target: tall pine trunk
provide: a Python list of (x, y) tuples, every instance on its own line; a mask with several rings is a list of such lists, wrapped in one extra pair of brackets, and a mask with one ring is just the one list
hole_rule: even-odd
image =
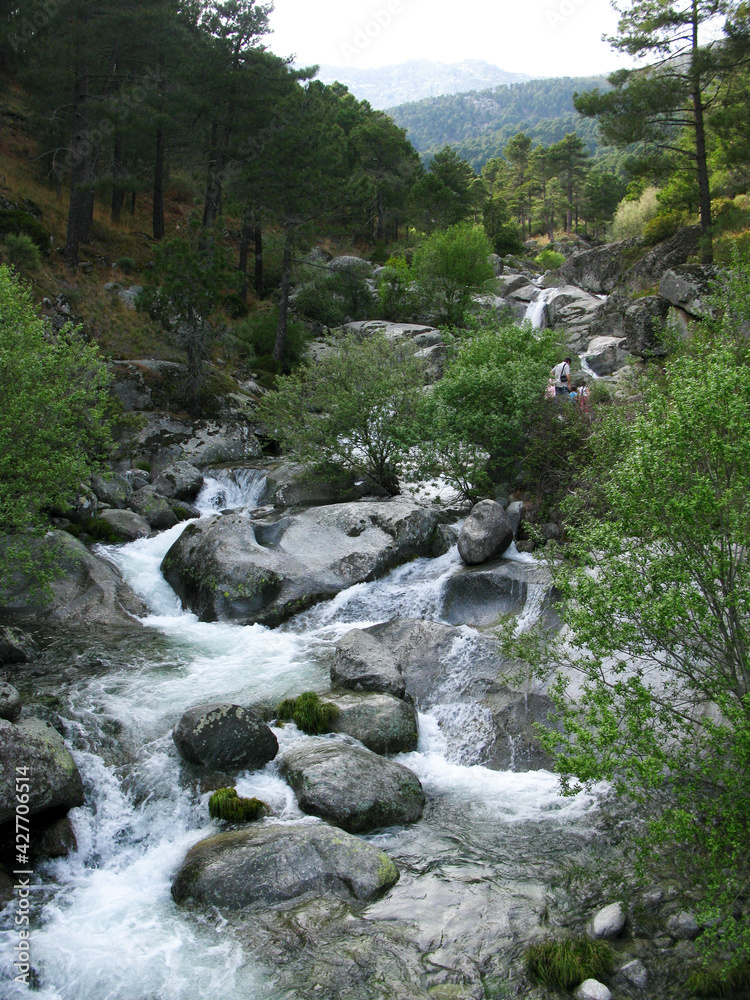
[(165, 140), (164, 125), (160, 120), (156, 130), (156, 139), (154, 169), (153, 198), (153, 236), (155, 240), (161, 240), (165, 234), (164, 201)]
[(111, 221), (114, 223), (120, 223), (122, 208), (125, 196), (125, 191), (120, 180), (125, 172), (124, 164), (123, 137), (121, 133), (115, 133), (113, 141), (113, 183), (111, 205)]
[(257, 220), (253, 229), (254, 251), (254, 279), (255, 293), (259, 298), (263, 296), (264, 292), (264, 266), (263, 243), (262, 229), (260, 224)]
[(93, 209), (93, 190), (94, 172), (93, 149), (89, 140), (90, 126), (89, 112), (90, 90), (88, 52), (85, 38), (88, 13), (86, 3), (79, 3), (77, 13), (78, 30), (73, 102), (73, 131), (71, 149), (71, 190), (64, 258), (69, 268), (76, 268), (78, 261), (80, 244), (86, 239), (89, 231)]
[(295, 230), (293, 224), (287, 222), (283, 254), (281, 292), (279, 307), (279, 316), (275, 343), (272, 357), (279, 362), (283, 359), (286, 347), (288, 304), (291, 281), (292, 257)]

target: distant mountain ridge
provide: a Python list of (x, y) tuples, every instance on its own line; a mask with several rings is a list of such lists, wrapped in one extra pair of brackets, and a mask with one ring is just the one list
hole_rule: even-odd
[(576, 131), (589, 146), (591, 152), (596, 152), (599, 145), (597, 120), (582, 118), (573, 107), (573, 94), (597, 87), (606, 90), (609, 85), (605, 76), (536, 79), (467, 93), (455, 93), (389, 107), (388, 113), (398, 125), (407, 130), (408, 138), (419, 152), (429, 155), (449, 144), (478, 170), (490, 158), (500, 155), (505, 145), (511, 137), (521, 130), (536, 142), (546, 145), (560, 141), (566, 133)]
[(374, 69), (365, 69), (353, 66), (320, 65), (318, 78), (325, 83), (341, 82), (358, 100), (367, 100), (373, 108), (383, 109), (428, 98), (522, 82), (534, 79), (528, 75), (508, 72), (481, 60), (465, 60), (459, 63), (451, 64), (425, 59), (420, 59)]

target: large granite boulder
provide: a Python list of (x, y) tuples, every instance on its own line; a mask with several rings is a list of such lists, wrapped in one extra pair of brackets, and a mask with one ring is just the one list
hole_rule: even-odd
[(165, 498), (188, 502), (195, 499), (203, 485), (203, 475), (197, 467), (185, 461), (180, 461), (169, 466), (158, 476), (153, 485), (156, 491)]
[(208, 907), (237, 910), (254, 905), (266, 906), (314, 897), (337, 897), (349, 902), (369, 902), (384, 893), (398, 881), (398, 870), (388, 856), (372, 845), (324, 824), (297, 826), (262, 825), (223, 833), (199, 842), (189, 851), (172, 884), (172, 896), (178, 904), (192, 902)]
[(300, 808), (305, 812), (319, 817), (351, 833), (362, 833), (383, 827), (411, 823), (420, 819), (425, 806), (425, 797), (418, 777), (405, 767), (366, 749), (326, 739), (315, 739), (296, 744), (284, 753), (280, 761), (280, 770), (294, 791)]
[(629, 352), (640, 357), (654, 357), (667, 355), (667, 348), (661, 336), (662, 331), (665, 327), (670, 304), (660, 296), (645, 296), (635, 300), (625, 311), (624, 321), (625, 331), (625, 342)]
[(530, 583), (543, 586), (547, 578), (542, 567), (508, 560), (503, 560), (477, 566), (468, 566), (451, 576), (444, 585), (442, 599), (441, 618), (453, 625), (466, 625), (480, 627), (498, 623), (498, 619), (521, 614), (528, 596)]
[(545, 695), (514, 691), (502, 685), (489, 692), (482, 705), (490, 711), (495, 738), (483, 762), (487, 766), (497, 770), (509, 770), (517, 772), (542, 769), (553, 770), (554, 759), (541, 745), (537, 731), (537, 725), (549, 726), (554, 710), (552, 700)]
[(231, 620), (245, 623), (279, 624), (294, 614), (357, 583), (371, 581), (412, 557), (430, 555), (438, 522), (438, 513), (401, 498), (388, 501), (366, 501), (333, 505), (256, 519), (234, 512), (203, 519), (188, 526), (163, 559), (161, 570), (186, 606), (204, 620)]
[[(16, 724), (0, 718), (0, 825), (16, 815), (16, 779), (28, 780), (28, 799), (29, 815), (35, 815), (53, 809), (66, 810), (84, 804), (84, 794), (80, 773), (60, 734), (45, 722), (37, 719), (29, 719)], [(19, 767), (27, 768), (25, 772), (18, 771)]]
[(351, 629), (337, 643), (330, 674), (332, 684), (356, 691), (385, 692), (400, 698), (404, 698), (405, 688), (404, 679), (399, 666), (393, 654), (375, 637), (360, 629)]
[(595, 337), (590, 340), (585, 353), (585, 360), (590, 369), (598, 376), (609, 376), (621, 368), (629, 361), (631, 356), (627, 350), (625, 338), (609, 337)]
[(263, 767), (276, 756), (278, 749), (277, 739), (269, 727), (254, 712), (240, 706), (226, 703), (211, 703), (193, 707), (184, 712), (173, 731), (173, 740), (181, 756), (190, 762), (201, 764), (218, 771), (235, 772), (244, 769), (255, 770)]
[(675, 235), (649, 250), (623, 277), (621, 284), (621, 290), (636, 291), (658, 285), (665, 272), (687, 262), (689, 258), (697, 254), (700, 248), (701, 231), (699, 224), (679, 229)]
[(93, 475), (91, 483), (93, 491), (99, 501), (117, 509), (124, 509), (127, 505), (128, 499), (132, 491), (132, 487), (124, 476), (114, 473), (106, 476), (97, 474)]
[(702, 318), (710, 313), (711, 309), (708, 300), (712, 294), (719, 271), (716, 267), (708, 265), (685, 265), (676, 266), (666, 271), (661, 277), (658, 293), (672, 305), (688, 313), (691, 317)]
[[(83, 622), (90, 627), (98, 625), (136, 625), (135, 617), (148, 614), (147, 607), (124, 582), (115, 567), (97, 556), (67, 532), (52, 530), (40, 539), (29, 539), (32, 567), (36, 560), (48, 570), (52, 570), (48, 588), (40, 588), (36, 572), (20, 563), (0, 581), (0, 609), (25, 617), (46, 619), (53, 622), (77, 625)], [(12, 539), (2, 538), (0, 548), (10, 548)]]
[(458, 540), (458, 551), (464, 561), (471, 565), (483, 563), (495, 555), (501, 554), (513, 541), (513, 528), (501, 505), (491, 500), (483, 500), (475, 505), (463, 525)]
[(374, 266), (369, 262), (361, 258), (351, 255), (342, 255), (331, 259), (328, 263), (327, 268), (334, 272), (344, 272), (361, 277), (371, 277)]
[(541, 283), (545, 287), (572, 285), (594, 294), (609, 294), (617, 285), (625, 271), (632, 265), (634, 258), (640, 251), (643, 241), (639, 238), (634, 238), (575, 253), (569, 257), (558, 270), (546, 272)]
[(331, 726), (331, 731), (348, 735), (358, 740), (368, 749), (380, 755), (390, 755), (415, 751), (418, 743), (418, 727), (417, 714), (413, 704), (390, 694), (343, 692), (334, 691), (324, 699), (336, 705), (339, 711)]
[(100, 512), (99, 518), (106, 523), (121, 542), (130, 542), (142, 537), (147, 537), (152, 534), (152, 528), (150, 524), (145, 518), (131, 510), (123, 510), (112, 508)]
[(361, 337), (368, 337), (378, 334), (391, 341), (397, 341), (407, 339), (413, 341), (416, 347), (429, 347), (444, 342), (444, 338), (439, 329), (428, 325), (415, 323), (399, 323), (382, 320), (365, 320), (346, 323), (343, 328), (345, 332), (356, 334)]
[(179, 520), (165, 497), (159, 494), (154, 486), (150, 485), (135, 491), (129, 496), (128, 507), (148, 522), (155, 530), (166, 530), (177, 524)]

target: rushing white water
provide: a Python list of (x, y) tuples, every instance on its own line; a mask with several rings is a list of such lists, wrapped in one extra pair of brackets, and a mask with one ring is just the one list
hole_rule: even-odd
[[(275, 702), (287, 694), (328, 687), (328, 661), (333, 642), (346, 630), (397, 616), (439, 619), (443, 587), (461, 565), (455, 549), (436, 560), (420, 559), (396, 569), (382, 580), (353, 587), (279, 629), (203, 622), (183, 610), (159, 571), (160, 561), (184, 528), (184, 523), (157, 536), (106, 550), (151, 610), (143, 624), (164, 639), (161, 655), (135, 657), (127, 668), (80, 679), (69, 698), (74, 752), (86, 786), (86, 805), (71, 812), (79, 849), (68, 858), (46, 863), (45, 882), (59, 887), (43, 890), (46, 904), (33, 933), (33, 964), (40, 978), (39, 1000), (197, 1000), (216, 995), (246, 1000), (273, 1000), (277, 995), (271, 973), (244, 951), (220, 920), (193, 920), (174, 905), (170, 893), (171, 879), (190, 846), (219, 828), (207, 818), (207, 794), (186, 778), (171, 739), (171, 729), (185, 707), (207, 701)], [(459, 699), (459, 683), (472, 649), (472, 631), (466, 628), (453, 653), (436, 706), (420, 716), (419, 750), (398, 758), (421, 778), (434, 816), (409, 829), (385, 831), (370, 838), (393, 852), (404, 869), (418, 868), (420, 837), (431, 837), (440, 856), (455, 852), (456, 830), (444, 831), (441, 816), (453, 816), (470, 831), (475, 823), (491, 831), (521, 823), (556, 824), (575, 822), (592, 807), (593, 798), (560, 799), (555, 777), (544, 771), (517, 774), (490, 770), (477, 762), (492, 735), (487, 710)], [(318, 822), (303, 817), (291, 792), (273, 762), (260, 772), (240, 774), (235, 785), (241, 795), (257, 796), (269, 804), (270, 822)], [(204, 511), (253, 505), (262, 494), (262, 482), (249, 472), (209, 481), (197, 504)], [(413, 874), (372, 910), (383, 917), (421, 919), (427, 942), (436, 907), (415, 903)], [(281, 745), (306, 738), (291, 725), (277, 732)], [(5, 957), (12, 955), (13, 929), (7, 922), (0, 930)], [(8, 997), (27, 996), (26, 987), (14, 986)], [(528, 617), (534, 613), (536, 593), (529, 590)], [(3, 958), (0, 973), (9, 974), (11, 958)], [(438, 892), (434, 877), (424, 874), (431, 892)], [(107, 733), (116, 724), (116, 739)]]
[(553, 287), (541, 290), (537, 298), (529, 303), (524, 316), (524, 320), (530, 322), (535, 329), (543, 329), (548, 325), (547, 304), (553, 300), (559, 292), (559, 288)]

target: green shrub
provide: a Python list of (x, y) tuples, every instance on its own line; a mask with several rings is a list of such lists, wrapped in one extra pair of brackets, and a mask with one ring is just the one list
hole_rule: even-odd
[(387, 321), (411, 320), (418, 307), (417, 297), (412, 288), (412, 276), (407, 263), (403, 258), (390, 258), (378, 278), (377, 292), (378, 296), (379, 314)]
[(125, 274), (130, 274), (136, 270), (136, 262), (132, 257), (126, 256), (118, 258), (115, 262), (116, 266)]
[(729, 997), (746, 990), (750, 987), (750, 965), (744, 963), (737, 967), (729, 969), (720, 965), (708, 965), (692, 971), (687, 978), (685, 986), (687, 991), (701, 997)]
[(290, 371), (298, 365), (309, 343), (310, 335), (306, 327), (300, 322), (288, 322), (286, 347), (283, 365), (276, 361), (270, 369), (267, 363), (273, 361), (272, 357), (275, 341), (278, 322), (278, 309), (271, 309), (252, 314), (234, 325), (229, 331), (224, 334), (223, 341), (242, 361), (251, 362), (258, 367), (278, 373), (283, 370)]
[(17, 236), (24, 234), (31, 238), (40, 250), (47, 255), (50, 251), (50, 234), (31, 214), (18, 210), (0, 210), (0, 236), (6, 236), (10, 234)]
[(38, 246), (34, 242), (25, 232), (18, 235), (6, 234), (4, 241), (9, 262), (20, 272), (38, 271), (41, 266), (41, 253)]
[(719, 265), (730, 266), (737, 255), (750, 255), (750, 231), (739, 233), (727, 234), (714, 239), (714, 262)]
[(614, 963), (614, 951), (607, 942), (580, 937), (561, 941), (547, 941), (532, 945), (526, 950), (525, 961), (526, 971), (531, 979), (553, 989), (572, 991), (582, 982), (589, 978), (601, 980), (613, 971)]
[(566, 258), (562, 253), (553, 250), (549, 248), (545, 248), (534, 258), (535, 262), (539, 264), (547, 270), (553, 270), (562, 266)]
[(330, 732), (331, 725), (339, 713), (338, 707), (331, 703), (322, 702), (318, 694), (314, 692), (306, 692), (295, 698), (283, 700), (277, 707), (276, 712), (278, 721), (293, 721), (299, 729), (309, 735), (318, 735), (323, 733)]
[(619, 241), (642, 236), (645, 225), (656, 216), (659, 209), (658, 190), (654, 187), (648, 187), (641, 194), (637, 200), (623, 200), (618, 207), (613, 221), (607, 231), (608, 238), (614, 241)]
[(490, 290), (495, 277), (491, 261), (492, 247), (483, 227), (464, 222), (433, 234), (425, 239), (416, 251), (413, 269), (416, 281), (426, 308), (436, 316), (437, 322), (453, 326), (463, 326), (474, 294)]
[(303, 282), (295, 294), (293, 305), (295, 311), (309, 319), (330, 328), (339, 326), (348, 321), (368, 318), (372, 314), (373, 304), (372, 294), (366, 280), (366, 276), (356, 270), (331, 271), (326, 268), (307, 266), (302, 269), (300, 276)]
[(256, 798), (240, 798), (235, 788), (223, 788), (216, 791), (210, 796), (208, 805), (211, 818), (219, 819), (227, 822), (240, 823), (252, 822), (261, 818), (267, 811), (267, 804)]
[(647, 245), (655, 245), (673, 236), (687, 222), (684, 214), (680, 212), (670, 212), (659, 214), (644, 225), (643, 236)]

